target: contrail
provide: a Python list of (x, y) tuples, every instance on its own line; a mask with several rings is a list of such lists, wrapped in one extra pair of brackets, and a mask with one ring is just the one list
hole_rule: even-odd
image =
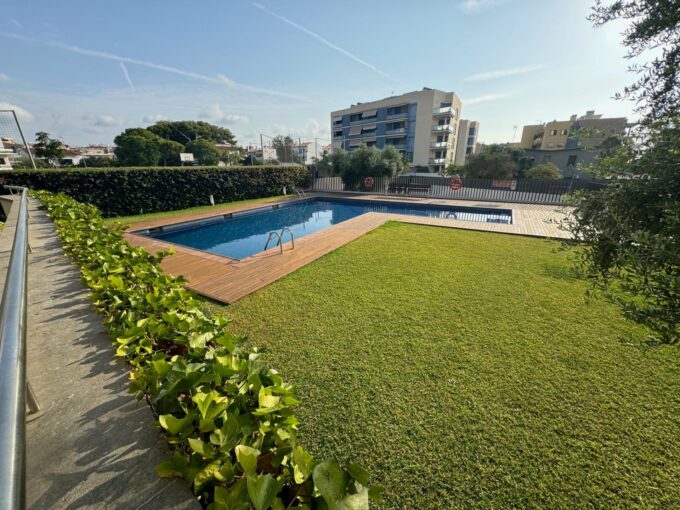
[(274, 17), (319, 41), (325, 45), (349, 58), (354, 61), (368, 68), (386, 78), (393, 81), (398, 81), (397, 79), (357, 56), (342, 48), (332, 43), (323, 37), (316, 33), (294, 22), (289, 19), (270, 10), (261, 4), (254, 2), (250, 2), (253, 6)]
[(125, 62), (120, 61), (119, 63), (124, 75), (124, 76), (128, 83), (132, 92), (134, 93), (135, 92), (135, 88), (128, 71), (124, 63)]
[(306, 99), (301, 96), (237, 83), (227, 77), (220, 75), (213, 77), (178, 68), (114, 54), (85, 48), (56, 41), (44, 40), (29, 37), (14, 33), (0, 31), (0, 36), (11, 38), (18, 40), (35, 43), (83, 55), (137, 65), (206, 82), (216, 84), (226, 85), (233, 88), (283, 97), (295, 99)]

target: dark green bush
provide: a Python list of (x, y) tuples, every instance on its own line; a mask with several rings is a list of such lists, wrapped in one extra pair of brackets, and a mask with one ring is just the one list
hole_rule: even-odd
[(95, 205), (106, 217), (177, 210), (209, 204), (209, 195), (213, 195), (216, 203), (258, 198), (279, 195), (284, 187), (309, 187), (310, 171), (302, 166), (252, 166), (248, 167), (169, 167), (81, 169), (48, 169), (15, 171), (4, 175), (2, 184), (21, 185), (31, 188), (64, 193), (81, 202)]

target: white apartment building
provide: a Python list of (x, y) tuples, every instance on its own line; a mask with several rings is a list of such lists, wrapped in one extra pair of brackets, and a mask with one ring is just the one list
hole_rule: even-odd
[(301, 159), (304, 164), (313, 164), (324, 155), (324, 146), (316, 141), (309, 141), (296, 144), (293, 145), (292, 149), (294, 156)]
[(388, 145), (394, 147), (404, 154), (412, 169), (417, 167), (426, 168), (429, 172), (438, 173), (454, 161), (461, 105), (461, 99), (453, 92), (446, 92), (425, 87), (422, 91), (416, 91), (375, 101), (357, 104), (331, 113), (332, 150), (336, 150), (342, 148), (350, 152), (363, 144), (383, 148)]
[(454, 165), (460, 166), (464, 165), (469, 156), (476, 153), (477, 138), (479, 131), (479, 122), (468, 120), (460, 120), (459, 125), (459, 134), (456, 148)]

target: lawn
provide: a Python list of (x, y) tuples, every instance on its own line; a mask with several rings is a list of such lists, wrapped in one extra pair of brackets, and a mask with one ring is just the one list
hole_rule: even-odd
[(212, 210), (216, 210), (216, 214), (219, 214), (218, 208), (226, 206), (239, 206), (243, 205), (254, 204), (279, 198), (283, 198), (283, 195), (277, 196), (221, 203), (214, 205), (210, 205), (200, 206), (179, 210), (143, 214), (128, 216), (106, 218), (104, 223), (109, 224), (116, 222), (126, 224), (131, 224), (142, 221), (171, 217), (186, 214), (198, 213)]
[(629, 344), (645, 338), (642, 329), (623, 320), (614, 306), (602, 300), (585, 301), (586, 283), (572, 273), (565, 253), (555, 253), (556, 244), (545, 240), (497, 234), (390, 223), (226, 308), (211, 307), (232, 317), (235, 331), (249, 333), (251, 343), (268, 349), (267, 359), (299, 388), (302, 441), (315, 456), (360, 461), (371, 472), (373, 481), (385, 487), (383, 509), (515, 508), (680, 508), (680, 356), (676, 347), (645, 349)]

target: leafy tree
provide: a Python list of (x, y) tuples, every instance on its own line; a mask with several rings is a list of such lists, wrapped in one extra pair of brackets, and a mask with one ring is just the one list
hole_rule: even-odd
[(294, 143), (293, 139), (289, 136), (284, 136), (280, 135), (272, 138), (272, 145), (276, 151), (278, 161), (283, 162), (294, 162), (293, 153), (293, 147)]
[(160, 152), (159, 160), (159, 164), (166, 166), (181, 165), (180, 153), (184, 152), (184, 146), (177, 142), (163, 139), (159, 139), (158, 142), (159, 154)]
[(634, 100), (638, 106), (638, 111), (650, 121), (657, 120), (680, 111), (680, 10), (677, 0), (597, 0), (588, 19), (597, 27), (618, 20), (626, 20), (630, 22), (623, 34), (623, 43), (628, 49), (628, 59), (639, 58), (651, 51), (653, 54), (652, 59), (644, 63), (631, 65), (631, 70), (639, 75), (639, 80), (627, 87), (618, 97)]
[(163, 139), (173, 141), (184, 145), (191, 141), (199, 139), (204, 139), (219, 143), (225, 142), (235, 144), (236, 140), (233, 134), (229, 129), (213, 125), (209, 123), (201, 121), (160, 121), (155, 124), (146, 128), (147, 130)]
[(600, 150), (599, 157), (605, 157), (612, 156), (623, 144), (621, 138), (617, 136), (611, 136), (603, 140), (599, 148)]
[(576, 251), (579, 265), (591, 279), (596, 289), (602, 290), (619, 305), (626, 316), (647, 326), (653, 331), (652, 342), (678, 343), (680, 339), (678, 324), (680, 317), (680, 12), (675, 0), (620, 0), (606, 5), (598, 0), (590, 18), (597, 26), (619, 19), (630, 20), (630, 25), (624, 33), (624, 44), (629, 48), (629, 57), (640, 57), (649, 49), (657, 50), (650, 60), (632, 69), (641, 76), (636, 83), (626, 88), (619, 97), (636, 100), (638, 111), (644, 115), (643, 123), (629, 139), (624, 140), (620, 148), (611, 150), (599, 157), (590, 170), (600, 176), (610, 178), (611, 184), (600, 191), (577, 194), (573, 201), (574, 213), (565, 226), (581, 243)]
[(562, 178), (559, 168), (554, 164), (549, 162), (534, 166), (529, 169), (525, 172), (525, 177), (529, 179), (542, 180), (557, 180)]
[(468, 160), (464, 166), (459, 169), (461, 175), (472, 178), (493, 179), (511, 179), (518, 173), (518, 165), (514, 162), (509, 154), (502, 152), (483, 151), (478, 154), (469, 156)]
[(34, 146), (34, 150), (35, 154), (38, 158), (42, 158), (53, 166), (63, 157), (64, 151), (62, 142), (59, 140), (50, 138), (48, 133), (44, 132), (38, 132), (35, 136), (36, 140)]
[(375, 178), (384, 176), (391, 177), (408, 168), (401, 155), (394, 147), (387, 147), (381, 150), (374, 147), (363, 145), (349, 153), (341, 150), (333, 153), (331, 159), (334, 172), (341, 177), (346, 189), (355, 191), (366, 190), (364, 182), (366, 177), (371, 177)]
[(114, 139), (115, 146), (114, 153), (120, 165), (125, 166), (156, 166), (161, 156), (160, 143), (162, 141), (159, 137), (147, 130), (142, 128), (128, 128)]
[(220, 155), (218, 150), (215, 147), (215, 143), (206, 139), (200, 139), (189, 142), (185, 145), (185, 151), (193, 154), (196, 161), (202, 165), (215, 165), (218, 163)]

